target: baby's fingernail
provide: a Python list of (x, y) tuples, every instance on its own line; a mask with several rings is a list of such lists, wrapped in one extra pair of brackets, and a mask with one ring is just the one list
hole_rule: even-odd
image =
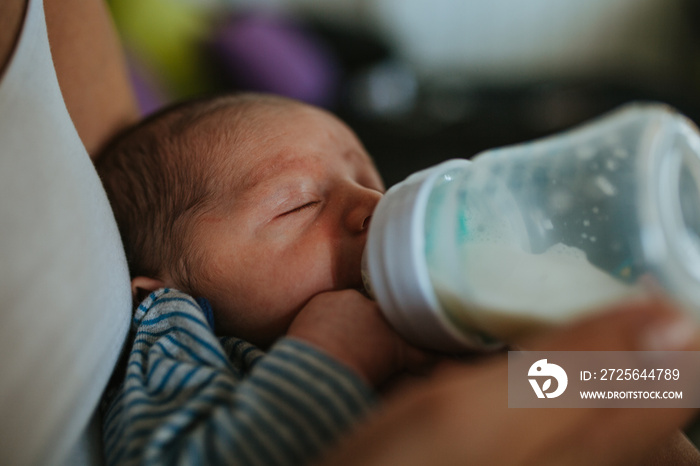
[(642, 350), (653, 351), (670, 351), (687, 349), (693, 343), (697, 341), (698, 334), (696, 324), (689, 316), (682, 314), (676, 314), (669, 318), (655, 322), (641, 334), (640, 345)]

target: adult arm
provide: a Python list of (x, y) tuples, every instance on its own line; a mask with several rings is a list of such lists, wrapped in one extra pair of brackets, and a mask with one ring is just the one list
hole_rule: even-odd
[[(67, 108), (80, 137), (90, 156), (94, 158), (99, 149), (114, 135), (126, 126), (138, 120), (139, 113), (132, 87), (129, 80), (123, 52), (104, 0), (44, 0), (46, 20), (53, 60), (59, 83)], [(9, 0), (10, 3), (26, 3), (26, 0)]]
[(18, 38), (26, 9), (27, 0), (4, 0), (0, 5), (0, 79), (10, 60)]

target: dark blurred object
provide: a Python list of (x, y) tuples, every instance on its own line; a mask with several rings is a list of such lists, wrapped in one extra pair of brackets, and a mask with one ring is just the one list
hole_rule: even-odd
[(336, 22), (323, 21), (318, 18), (311, 18), (307, 23), (309, 27), (327, 46), (341, 65), (345, 79), (354, 76), (379, 63), (391, 58), (392, 54), (391, 47), (374, 32), (360, 25), (340, 24)]
[(580, 80), (531, 82), (518, 85), (474, 86), (456, 79), (447, 87), (426, 82), (379, 37), (362, 28), (323, 22), (316, 19), (307, 23), (334, 55), (343, 72), (335, 112), (355, 130), (374, 159), (388, 186), (400, 181), (413, 172), (450, 158), (470, 158), (484, 150), (530, 140), (564, 130), (630, 101), (641, 100), (667, 102), (696, 121), (700, 121), (699, 89), (687, 75), (677, 80), (675, 70), (662, 82), (640, 75)]
[(396, 119), (404, 117), (414, 109), (418, 95), (419, 85), (418, 80), (411, 68), (398, 60), (385, 60), (349, 77), (345, 85), (342, 103), (348, 110), (371, 119), (382, 118)]
[(635, 86), (628, 83), (601, 80), (592, 82), (551, 82), (514, 87), (433, 89), (420, 87), (413, 109), (397, 119), (376, 114), (372, 116), (347, 106), (339, 110), (340, 116), (356, 131), (375, 161), (388, 186), (402, 180), (411, 173), (450, 158), (470, 158), (484, 150), (534, 139), (567, 129), (630, 101), (657, 101), (671, 104), (696, 122), (700, 122), (700, 100), (694, 89), (662, 86)]
[(700, 3), (696, 0), (684, 0), (682, 4), (683, 6), (683, 18), (687, 21), (690, 30), (696, 41), (700, 41)]
[(214, 31), (209, 45), (211, 55), (223, 73), (224, 83), (233, 88), (274, 93), (298, 99), (313, 104), (325, 107), (333, 106), (339, 83), (339, 70), (334, 56), (326, 49), (325, 44), (299, 22), (282, 14), (267, 10), (233, 14)]

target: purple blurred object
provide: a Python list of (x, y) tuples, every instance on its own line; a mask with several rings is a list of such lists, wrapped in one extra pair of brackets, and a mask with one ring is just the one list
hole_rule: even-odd
[(334, 102), (338, 85), (339, 73), (337, 62), (321, 41), (305, 30), (291, 19), (268, 11), (232, 15), (214, 34), (210, 45), (215, 59), (217, 60), (230, 84), (242, 89), (274, 93), (298, 99), (316, 105), (328, 107)]
[(133, 54), (127, 53), (127, 60), (129, 72), (129, 77), (141, 112), (141, 116), (146, 116), (159, 109), (170, 100), (167, 95), (163, 87), (159, 84), (154, 72), (147, 66), (140, 62)]

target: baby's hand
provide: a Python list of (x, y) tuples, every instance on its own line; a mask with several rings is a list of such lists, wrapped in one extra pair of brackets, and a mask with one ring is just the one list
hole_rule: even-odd
[(377, 386), (397, 372), (419, 366), (430, 360), (429, 354), (410, 345), (397, 334), (385, 320), (375, 302), (367, 298), (354, 289), (321, 293), (312, 298), (296, 317), (288, 329), (287, 336), (301, 339), (324, 351), (356, 372), (373, 386)]

